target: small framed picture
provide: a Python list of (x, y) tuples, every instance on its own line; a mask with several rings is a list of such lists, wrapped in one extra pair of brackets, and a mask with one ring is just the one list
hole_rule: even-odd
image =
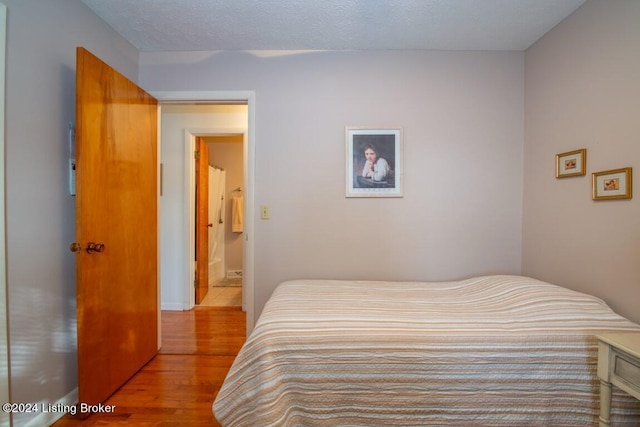
[(580, 149), (578, 150), (562, 153), (556, 155), (556, 178), (561, 178), (577, 176), (584, 176), (586, 173), (586, 149)]
[(346, 127), (346, 197), (403, 197), (402, 128)]
[(618, 169), (594, 173), (592, 175), (592, 196), (593, 200), (626, 199), (632, 199), (632, 167)]

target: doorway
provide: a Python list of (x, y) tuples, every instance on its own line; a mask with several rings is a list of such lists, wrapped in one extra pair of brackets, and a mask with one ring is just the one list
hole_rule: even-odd
[[(243, 147), (245, 134), (218, 134), (198, 137), (206, 147), (200, 154), (201, 158), (207, 152), (207, 159), (199, 159), (208, 166), (197, 168), (197, 174), (204, 173), (206, 176), (196, 178), (196, 206), (206, 206), (207, 211), (205, 215), (207, 219), (206, 231), (196, 232), (196, 247), (199, 247), (199, 239), (206, 239), (206, 262), (196, 262), (198, 269), (206, 269), (207, 292), (201, 302), (198, 297), (200, 292), (196, 292), (196, 304), (202, 307), (233, 307), (242, 306), (243, 253), (243, 238), (244, 172)], [(200, 197), (204, 190), (197, 188), (202, 181), (208, 182), (207, 197)], [(202, 279), (201, 275), (197, 272), (198, 278)], [(196, 258), (200, 255), (197, 249)]]
[[(152, 93), (160, 102), (161, 126), (162, 191), (161, 204), (161, 283), (161, 310), (191, 310), (195, 305), (193, 288), (194, 276), (194, 196), (191, 190), (195, 184), (194, 152), (196, 136), (214, 136), (224, 134), (242, 134), (244, 219), (242, 241), (243, 308), (246, 312), (247, 333), (251, 331), (254, 323), (253, 228), (254, 204), (253, 200), (255, 153), (254, 131), (255, 97), (253, 92), (235, 91), (231, 92), (160, 92)], [(206, 108), (225, 105), (230, 107), (240, 105), (245, 107), (244, 119), (234, 124), (223, 124), (214, 120), (207, 121)], [(173, 129), (166, 129), (165, 113), (173, 109), (175, 119), (187, 120)], [(165, 144), (164, 139), (169, 133), (171, 138), (179, 140), (180, 144)]]

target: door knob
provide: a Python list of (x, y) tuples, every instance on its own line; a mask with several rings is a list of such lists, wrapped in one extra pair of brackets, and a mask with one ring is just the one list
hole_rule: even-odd
[(86, 252), (90, 254), (94, 252), (102, 253), (105, 249), (105, 245), (101, 243), (88, 242), (86, 249)]
[(75, 253), (79, 253), (82, 249), (81, 245), (78, 243), (75, 242), (71, 244), (69, 248), (71, 252)]

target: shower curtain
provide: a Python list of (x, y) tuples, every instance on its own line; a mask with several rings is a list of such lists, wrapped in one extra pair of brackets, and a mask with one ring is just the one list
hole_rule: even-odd
[(208, 221), (212, 226), (208, 228), (209, 265), (211, 266), (216, 263), (220, 263), (214, 271), (218, 269), (222, 277), (209, 277), (217, 280), (221, 279), (224, 275), (224, 224), (225, 220), (224, 215), (224, 205), (225, 171), (209, 165), (209, 198)]

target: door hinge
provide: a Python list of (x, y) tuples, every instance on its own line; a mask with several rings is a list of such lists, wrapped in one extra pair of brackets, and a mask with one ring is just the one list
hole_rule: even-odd
[(194, 156), (195, 160), (199, 160), (200, 158), (200, 151), (194, 151)]
[(194, 279), (194, 288), (197, 288), (198, 286), (198, 284), (197, 279)]

